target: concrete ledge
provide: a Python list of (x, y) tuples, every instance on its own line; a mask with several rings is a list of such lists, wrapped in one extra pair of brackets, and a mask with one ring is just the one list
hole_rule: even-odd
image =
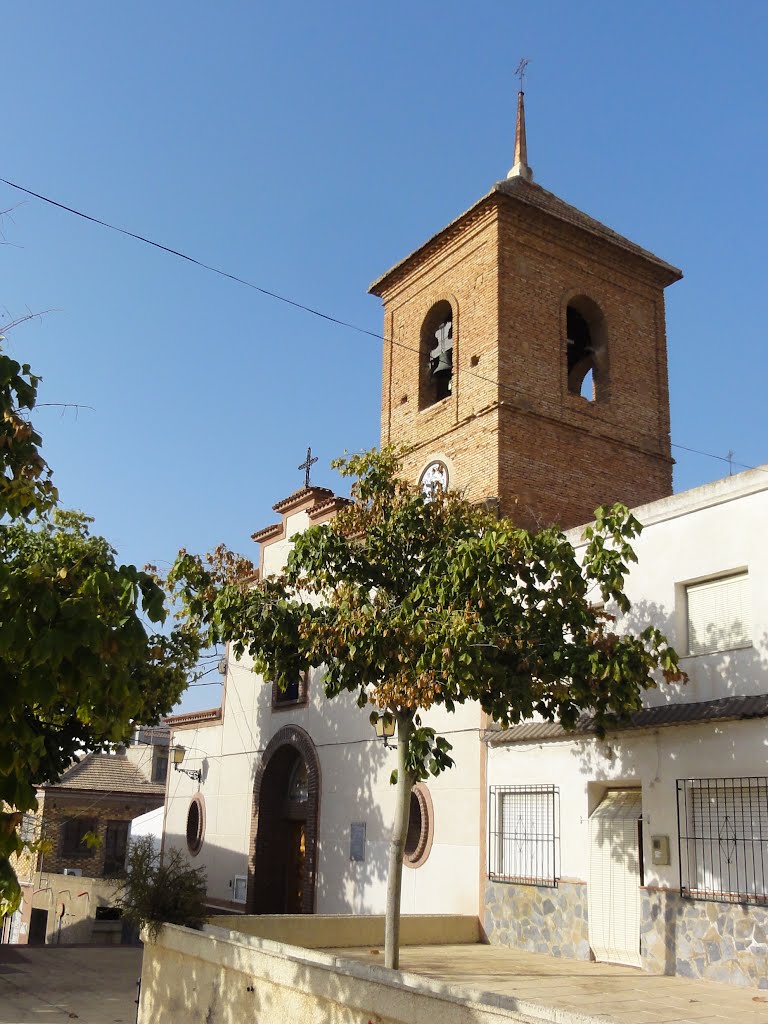
[[(268, 939), (305, 949), (314, 949), (371, 946), (382, 946), (384, 942), (385, 920), (383, 915), (252, 915), (244, 916), (216, 915), (208, 919), (208, 925), (245, 935)], [(482, 940), (479, 918), (467, 915), (402, 915), (401, 920), (401, 945), (419, 945), (476, 943)]]
[(500, 993), (454, 986), (416, 975), (366, 964), (321, 951), (288, 946), (274, 940), (240, 934), (209, 925), (202, 933), (166, 924), (155, 942), (145, 944), (139, 1024), (167, 1024), (245, 1020), (294, 1021), (300, 1024), (358, 1024), (362, 1019), (378, 1024), (418, 1024), (438, 1020), (443, 1024), (500, 1024), (501, 1020), (524, 1022), (543, 1019), (554, 1024), (593, 1024), (601, 1018), (539, 1005)]

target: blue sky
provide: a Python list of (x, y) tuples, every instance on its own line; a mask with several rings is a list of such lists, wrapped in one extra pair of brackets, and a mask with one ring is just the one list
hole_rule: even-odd
[[(121, 5), (81, 2), (6, 5), (3, 15), (3, 151), (0, 176), (178, 249), (360, 326), (381, 331), (380, 302), (366, 294), (369, 282), (479, 198), (512, 163), (516, 66), (521, 55), (531, 59), (526, 89), (529, 155), (538, 183), (685, 270), (685, 279), (667, 292), (673, 442), (754, 464), (768, 462), (765, 399), (768, 359), (765, 330), (768, 5), (761, 2), (527, 3), (511, 2), (267, 3), (167, 1)], [(309, 443), (320, 457), (313, 480), (335, 487), (328, 461), (343, 450), (369, 448), (378, 441), (381, 343), (318, 319), (0, 186), (0, 209), (8, 209), (0, 255), (2, 316), (53, 311), (11, 333), (10, 349), (44, 376), (42, 401), (80, 403), (92, 410), (40, 409), (36, 419), (65, 504), (86, 510), (127, 561), (167, 563), (180, 546), (205, 551), (219, 541), (255, 555), (249, 534), (273, 520), (272, 504), (301, 485), (300, 462)], [(677, 490), (726, 475), (727, 464), (674, 448)], [(216, 686), (196, 689), (186, 707), (216, 704)]]

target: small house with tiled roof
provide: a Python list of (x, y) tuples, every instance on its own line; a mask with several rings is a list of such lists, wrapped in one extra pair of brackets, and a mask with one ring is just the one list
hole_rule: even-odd
[(25, 852), (16, 865), (23, 898), (19, 912), (7, 919), (3, 941), (23, 943), (119, 942), (124, 936), (117, 913), (112, 908), (117, 879), (124, 873), (132, 820), (164, 805), (170, 731), (166, 725), (139, 728), (130, 747), (119, 746), (115, 752), (92, 752), (70, 767), (57, 782), (38, 788), (36, 813), (23, 815), (22, 838), (45, 841), (36, 853)]
[[(37, 867), (53, 872), (74, 871), (93, 877), (111, 877), (121, 874), (124, 869), (131, 819), (163, 805), (165, 794), (165, 783), (151, 776), (157, 748), (142, 743), (131, 756), (121, 746), (115, 753), (93, 752), (67, 770), (58, 782), (41, 787), (38, 793), (37, 829), (50, 846), (50, 852), (40, 854)], [(86, 836), (96, 841), (83, 841)]]

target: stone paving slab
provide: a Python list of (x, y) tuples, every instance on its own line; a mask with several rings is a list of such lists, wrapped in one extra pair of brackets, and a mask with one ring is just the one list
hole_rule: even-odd
[(0, 1024), (31, 1024), (35, 1022), (77, 1024), (134, 1024), (136, 1017), (136, 983), (141, 974), (142, 948), (128, 946), (103, 947), (91, 946), (24, 946), (0, 945)]
[[(544, 956), (502, 947), (479, 945), (405, 946), (401, 951), (400, 970), (417, 977), (428, 977), (450, 985), (454, 991), (467, 990), (473, 1000), (494, 1003), (494, 996), (503, 997), (500, 1002), (526, 1015), (563, 1024), (592, 1021), (602, 1024), (768, 1024), (768, 994), (764, 990), (648, 974), (636, 968)], [(366, 948), (324, 950), (341, 960), (345, 958), (383, 966), (383, 951)]]

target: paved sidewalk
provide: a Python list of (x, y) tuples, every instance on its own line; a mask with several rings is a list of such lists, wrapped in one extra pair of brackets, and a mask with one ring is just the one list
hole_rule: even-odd
[[(609, 1024), (768, 1024), (768, 991), (672, 977), (653, 976), (634, 968), (549, 957), (488, 945), (405, 946), (401, 952), (401, 970), (413, 976), (431, 978), (450, 985), (457, 995), (470, 992), (473, 1001), (493, 1004), (493, 994), (504, 997), (495, 1003), (524, 1015), (565, 1024), (593, 1021)], [(337, 949), (323, 951), (370, 964), (383, 964), (383, 953), (365, 949)]]
[(0, 945), (0, 1024), (30, 1024), (38, 1021), (73, 1024), (134, 1024), (136, 1017), (136, 982), (141, 973), (142, 949), (130, 946), (103, 947), (93, 946), (22, 946)]

